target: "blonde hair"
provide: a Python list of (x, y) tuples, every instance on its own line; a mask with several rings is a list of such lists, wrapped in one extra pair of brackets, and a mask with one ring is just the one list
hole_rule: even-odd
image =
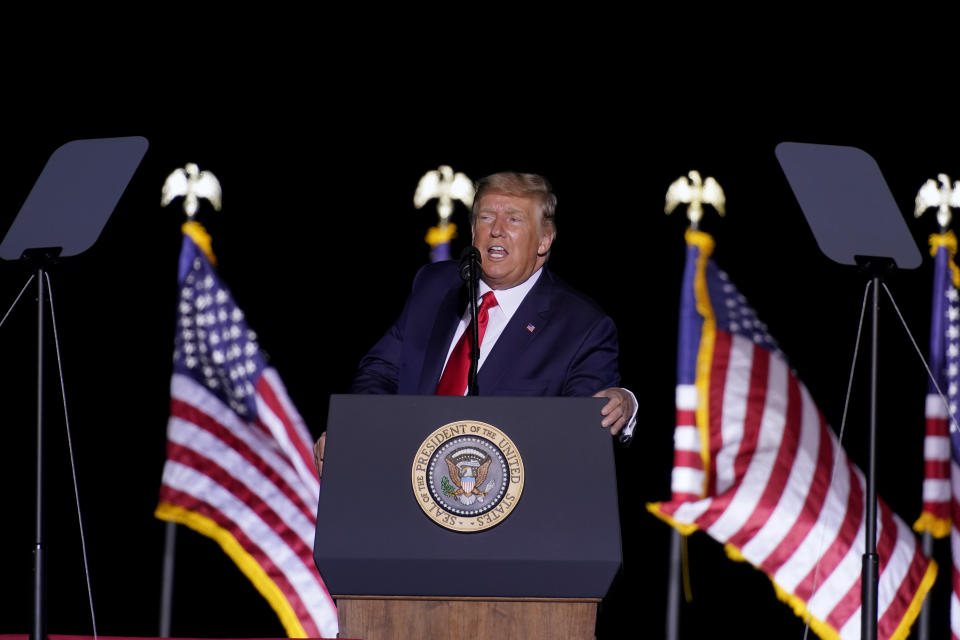
[(543, 177), (535, 174), (512, 172), (501, 172), (484, 177), (478, 181), (471, 214), (471, 223), (474, 225), (480, 200), (486, 193), (498, 193), (516, 197), (533, 198), (539, 203), (541, 215), (541, 224), (551, 226), (556, 231), (555, 214), (557, 199), (549, 182)]

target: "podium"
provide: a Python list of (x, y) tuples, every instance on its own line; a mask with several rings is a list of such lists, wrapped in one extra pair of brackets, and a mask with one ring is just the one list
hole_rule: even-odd
[(330, 400), (325, 459), (314, 550), (316, 563), (338, 605), (341, 636), (367, 639), (416, 637), (473, 638), (489, 632), (524, 638), (594, 638), (597, 603), (605, 596), (622, 561), (613, 440), (598, 424), (605, 399), (335, 395)]

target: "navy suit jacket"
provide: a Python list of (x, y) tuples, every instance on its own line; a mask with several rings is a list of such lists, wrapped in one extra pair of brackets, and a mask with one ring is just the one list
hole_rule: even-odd
[[(516, 396), (590, 396), (605, 388), (619, 386), (617, 333), (613, 321), (593, 302), (564, 283), (544, 267), (542, 274), (516, 311), (478, 372), (479, 395)], [(419, 271), (400, 317), (362, 360), (351, 387), (351, 393), (378, 393), (420, 395), (434, 395), (455, 330), (466, 308), (466, 288), (459, 277), (456, 261), (429, 264)]]

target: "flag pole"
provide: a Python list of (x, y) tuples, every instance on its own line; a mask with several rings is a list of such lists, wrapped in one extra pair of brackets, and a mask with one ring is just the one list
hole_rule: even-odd
[[(930, 612), (929, 603), (925, 597), (918, 619), (918, 640), (929, 640)], [(922, 548), (925, 555), (932, 558), (933, 552), (933, 536), (929, 531), (925, 531), (922, 536)]]
[(671, 528), (668, 587), (667, 600), (666, 640), (678, 640), (679, 634), (680, 580), (681, 558), (681, 534), (675, 529)]
[[(665, 198), (664, 212), (669, 215), (679, 204), (687, 204), (686, 213), (689, 223), (689, 231), (699, 231), (699, 223), (703, 216), (703, 204), (710, 204), (721, 217), (725, 214), (725, 195), (721, 187), (713, 177), (702, 178), (698, 171), (692, 170), (685, 175), (675, 180), (668, 188)], [(679, 640), (679, 619), (682, 561), (682, 540), (680, 532), (675, 529), (671, 529), (666, 619), (666, 640)]]
[(469, 209), (473, 204), (475, 193), (475, 187), (471, 179), (462, 172), (456, 172), (448, 165), (441, 165), (438, 169), (426, 172), (419, 180), (413, 199), (414, 206), (419, 209), (432, 199), (437, 199), (438, 226), (428, 228), (425, 240), (430, 247), (430, 255), (431, 263), (451, 259), (450, 242), (456, 235), (456, 225), (450, 221), (454, 208), (454, 201), (459, 200)]
[[(161, 206), (165, 207), (177, 198), (183, 196), (183, 208), (188, 224), (192, 223), (198, 210), (200, 199), (206, 199), (217, 212), (221, 209), (222, 189), (215, 175), (208, 171), (201, 172), (196, 163), (187, 163), (183, 168), (179, 168), (170, 173), (165, 180), (161, 192)], [(168, 520), (165, 529), (164, 552), (163, 558), (159, 626), (159, 637), (170, 637), (170, 630), (172, 613), (173, 586), (176, 551), (176, 522)]]
[[(948, 233), (952, 215), (951, 207), (956, 206), (954, 194), (957, 190), (957, 184), (952, 184), (948, 175), (942, 173), (937, 175), (937, 180), (929, 179), (922, 185), (917, 194), (915, 202), (914, 217), (918, 218), (931, 208), (937, 208), (936, 216), (940, 237)], [(918, 617), (918, 640), (929, 640), (930, 631), (930, 609), (929, 604), (925, 599)], [(925, 525), (922, 535), (922, 548), (927, 557), (933, 557), (934, 545), (934, 536), (929, 524)], [(934, 339), (931, 334), (931, 361), (936, 362), (937, 350), (933, 347)], [(936, 297), (943, 293), (935, 283), (934, 314), (937, 312)], [(940, 372), (931, 372), (931, 378), (935, 378)], [(940, 248), (933, 255), (937, 260)], [(949, 404), (944, 400), (947, 409), (949, 410)], [(927, 515), (926, 506), (923, 515)]]
[(172, 612), (173, 583), (176, 547), (176, 522), (168, 521), (165, 528), (165, 534), (161, 592), (161, 597), (159, 627), (159, 637), (166, 638), (171, 637), (170, 631)]

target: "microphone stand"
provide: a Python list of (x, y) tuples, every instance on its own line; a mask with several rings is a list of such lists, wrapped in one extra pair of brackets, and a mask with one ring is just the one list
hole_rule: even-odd
[[(478, 322), (477, 317), (478, 313), (476, 300), (478, 286), (476, 277), (471, 276), (468, 285), (468, 289), (470, 298), (471, 314), (471, 329), (472, 333), (470, 370), (469, 370), (467, 395), (472, 396), (478, 396), (478, 391), (477, 376), (479, 357), (479, 344)], [(472, 271), (476, 272), (475, 262)]]
[(478, 283), (480, 272), (480, 253), (473, 245), (462, 250), (460, 262), (460, 277), (466, 281), (471, 312), (471, 321), (469, 329), (472, 333), (470, 356), (470, 366), (468, 378), (467, 396), (478, 396), (477, 374), (479, 358), (479, 340), (477, 299)]

